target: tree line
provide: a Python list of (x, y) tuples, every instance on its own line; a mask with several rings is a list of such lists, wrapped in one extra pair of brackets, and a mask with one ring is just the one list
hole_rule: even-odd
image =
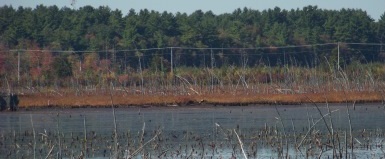
[(0, 40), (2, 47), (13, 49), (18, 48), (28, 48), (37, 47), (42, 49), (47, 48), (53, 50), (95, 50), (122, 49), (136, 49), (179, 46), (196, 47), (249, 47), (282, 46), (342, 42), (367, 43), (383, 43), (385, 39), (385, 12), (377, 22), (364, 11), (359, 9), (326, 10), (315, 6), (307, 6), (300, 9), (285, 10), (278, 7), (261, 11), (245, 8), (237, 9), (230, 13), (216, 15), (209, 11), (205, 12), (198, 10), (190, 14), (150, 11), (146, 9), (136, 11), (132, 9), (125, 15), (119, 10), (112, 10), (106, 6), (95, 8), (91, 6), (86, 6), (75, 9), (64, 7), (38, 5), (34, 8), (29, 8), (6, 6), (0, 7)]
[[(12, 85), (43, 86), (70, 86), (77, 90), (80, 86), (105, 86), (111, 82), (125, 86), (134, 86), (159, 88), (155, 86), (170, 86), (177, 82), (184, 87), (186, 81), (193, 85), (242, 85), (246, 88), (251, 83), (285, 82), (289, 79), (294, 82), (303, 77), (307, 80), (324, 76), (326, 80), (328, 75), (310, 72), (319, 69), (329, 72), (331, 67), (358, 68), (364, 73), (363, 67), (348, 66), (352, 63), (383, 60), (385, 56), (382, 45), (385, 40), (385, 11), (379, 20), (372, 19), (365, 11), (358, 9), (327, 10), (312, 6), (307, 6), (301, 9), (284, 10), (278, 7), (262, 11), (245, 8), (237, 9), (230, 13), (216, 15), (209, 11), (205, 12), (198, 10), (190, 14), (150, 11), (146, 9), (136, 11), (132, 9), (125, 15), (119, 10), (113, 10), (105, 6), (98, 7), (86, 6), (75, 9), (64, 7), (38, 5), (34, 8), (29, 8), (6, 6), (0, 7), (0, 78), (9, 80), (0, 84), (5, 87), (10, 80)], [(384, 71), (380, 65), (376, 65), (377, 70), (373, 77), (382, 78)], [(346, 43), (373, 43), (381, 45), (350, 45)], [(295, 67), (305, 67), (300, 74)], [(343, 52), (337, 61), (337, 51)], [(352, 77), (358, 72), (352, 69)], [(337, 46), (338, 41), (343, 43)]]

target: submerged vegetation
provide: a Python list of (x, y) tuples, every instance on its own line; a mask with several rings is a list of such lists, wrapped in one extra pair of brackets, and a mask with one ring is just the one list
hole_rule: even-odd
[[(176, 110), (163, 109), (174, 113), (156, 113), (148, 109), (119, 109), (120, 114), (115, 117), (110, 115), (110, 109), (100, 109), (96, 112), (91, 109), (80, 109), (88, 112), (66, 110), (49, 113), (45, 111), (29, 114), (25, 114), (17, 120), (11, 120), (15, 127), (6, 127), (0, 131), (0, 157), (5, 158), (211, 158), (229, 158), (233, 157), (240, 158), (379, 158), (384, 157), (384, 132), (382, 128), (375, 128), (366, 124), (373, 125), (382, 124), (383, 107), (367, 106), (360, 105), (355, 109), (349, 108), (353, 116), (352, 121), (358, 127), (348, 128), (352, 124), (348, 120), (343, 106), (316, 104), (303, 107), (300, 115), (284, 106), (279, 108), (265, 107), (262, 112), (259, 107), (245, 107), (241, 108), (223, 107), (216, 109), (208, 109), (197, 111), (192, 108), (171, 108)], [(374, 118), (362, 117), (368, 113), (379, 115)], [(370, 119), (374, 124), (365, 123), (357, 121)], [(112, 119), (116, 121), (118, 126), (111, 126)], [(12, 119), (12, 114), (1, 119), (7, 118)], [(318, 114), (317, 110), (322, 109)]]

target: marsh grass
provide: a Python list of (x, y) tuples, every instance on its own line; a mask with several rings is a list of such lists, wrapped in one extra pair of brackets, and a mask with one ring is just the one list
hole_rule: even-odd
[[(223, 128), (225, 133), (218, 131), (216, 137), (218, 138), (214, 141), (208, 134), (204, 134), (189, 132), (177, 134), (167, 131), (157, 130), (153, 132), (148, 132), (144, 137), (145, 142), (138, 147), (133, 143), (143, 141), (140, 136), (134, 138), (128, 139), (127, 132), (118, 134), (119, 141), (130, 141), (130, 144), (119, 147), (118, 152), (123, 158), (135, 158), (141, 154), (141, 158), (145, 157), (152, 158), (198, 158), (223, 157), (228, 158), (232, 156), (242, 158), (257, 158), (269, 156), (275, 158), (274, 156), (286, 158), (306, 157), (309, 158), (323, 158), (332, 157), (340, 158), (340, 155), (332, 155), (333, 148), (330, 142), (331, 138), (330, 133), (320, 130), (315, 129), (308, 131), (305, 135), (298, 131), (296, 136), (293, 132), (286, 132), (288, 143), (288, 151), (285, 156), (281, 156), (282, 139), (285, 139), (283, 130), (272, 125), (261, 129), (252, 129)], [(81, 136), (80, 132), (73, 140), (68, 136), (62, 140), (62, 158), (91, 158), (87, 156), (102, 157), (114, 157), (107, 152), (114, 152), (112, 143), (105, 143), (111, 140), (110, 135), (97, 135), (92, 140), (91, 133), (87, 133), (87, 140), (98, 146), (94, 146), (92, 151), (88, 151), (87, 155), (79, 155), (81, 147), (75, 145), (82, 145), (83, 140), (76, 140), (77, 136)], [(29, 146), (28, 142), (21, 142), (21, 136), (26, 140), (33, 140), (33, 134), (29, 133), (15, 136), (11, 133), (2, 133), (1, 142), (5, 144), (6, 149), (2, 148), (0, 156), (7, 158), (33, 158), (33, 152), (22, 150)], [(363, 155), (358, 152), (366, 151), (368, 153), (373, 153), (375, 149), (382, 149), (384, 143), (376, 141), (376, 138), (383, 138), (384, 133), (377, 130), (367, 130), (363, 133), (364, 129), (353, 132), (356, 139), (363, 142), (354, 146), (356, 156)], [(37, 156), (48, 156), (45, 158), (56, 158), (51, 154), (58, 154), (57, 133), (47, 132), (47, 136), (48, 144), (41, 140), (37, 140), (36, 144), (39, 148), (37, 152)], [(344, 157), (352, 158), (353, 154), (347, 152), (349, 146), (346, 139), (346, 131), (335, 131), (335, 135), (345, 137), (345, 140), (341, 140), (341, 149), (345, 150)], [(306, 154), (301, 155), (296, 153), (295, 138), (300, 138), (301, 142), (298, 149)], [(15, 139), (19, 147), (14, 147), (10, 142)], [(376, 153), (377, 157), (384, 157), (384, 153)], [(135, 136), (136, 132), (131, 132), (130, 137)], [(128, 148), (131, 152), (130, 154), (126, 153)], [(177, 142), (184, 139), (187, 142)], [(264, 153), (267, 149), (269, 154)]]
[[(68, 108), (91, 107), (105, 107), (111, 105), (111, 98), (113, 101), (115, 107), (122, 106), (178, 106), (206, 104), (213, 105), (239, 105), (262, 104), (272, 104), (276, 103), (285, 104), (293, 104), (310, 103), (309, 99), (315, 103), (325, 103), (325, 99), (330, 103), (345, 103), (382, 102), (383, 98), (380, 92), (341, 92), (315, 93), (287, 94), (248, 94), (244, 93), (232, 94), (220, 94), (188, 95), (139, 95), (133, 94), (127, 95), (126, 93), (118, 92), (114, 92), (112, 89), (113, 97), (109, 94), (86, 95), (80, 96), (70, 93), (66, 93), (62, 96), (41, 94), (32, 94), (20, 95), (20, 108), (41, 108), (64, 107)], [(47, 104), (49, 100), (49, 105)]]
[[(334, 122), (331, 117), (333, 113), (340, 110), (332, 110), (328, 107), (330, 94), (323, 94), (324, 101), (326, 98), (326, 104), (327, 114), (321, 112), (321, 104), (314, 101), (315, 96), (304, 96), (301, 102), (306, 101), (314, 106), (320, 118), (314, 117), (310, 117), (312, 122), (308, 127), (301, 130), (296, 130), (292, 119), (291, 122), (293, 131), (289, 131), (285, 128), (289, 121), (288, 118), (284, 120), (281, 113), (278, 109), (278, 104), (274, 103), (276, 113), (278, 114), (277, 123), (273, 124), (265, 124), (265, 127), (260, 129), (243, 129), (238, 126), (234, 128), (227, 128), (217, 123), (208, 126), (218, 131), (206, 132), (194, 132), (194, 130), (186, 130), (174, 132), (160, 128), (153, 131), (146, 130), (145, 121), (141, 130), (124, 132), (118, 130), (118, 126), (116, 122), (115, 107), (115, 102), (120, 99), (111, 91), (109, 95), (112, 112), (113, 122), (113, 129), (110, 134), (99, 135), (95, 132), (86, 128), (86, 117), (83, 118), (84, 131), (79, 133), (72, 132), (68, 135), (61, 131), (61, 120), (58, 112), (57, 117), (57, 128), (53, 131), (35, 132), (32, 114), (30, 117), (32, 128), (32, 133), (29, 131), (16, 133), (16, 131), (2, 133), (1, 143), (6, 146), (1, 149), (0, 157), (9, 158), (31, 158), (36, 156), (46, 156), (46, 158), (88, 158), (92, 157), (129, 158), (135, 158), (139, 156), (143, 158), (198, 158), (223, 157), (227, 158), (231, 157), (256, 158), (267, 156), (281, 158), (357, 158), (364, 153), (373, 153), (374, 150), (381, 150), (382, 153), (375, 153), (376, 157), (385, 157), (385, 153), (383, 151), (384, 131), (380, 130), (359, 129), (354, 131), (351, 126), (350, 115), (348, 105), (346, 115), (349, 120), (350, 142), (347, 138), (347, 134), (346, 130), (342, 130), (334, 127)], [(348, 100), (348, 91), (344, 94), (346, 105)], [(42, 138), (38, 141), (35, 134), (40, 134)], [(326, 129), (321, 129), (320, 120)], [(33, 148), (33, 152), (23, 150)], [(268, 154), (263, 154), (263, 150), (268, 150)], [(353, 137), (358, 144), (354, 144)], [(286, 152), (283, 151), (286, 145)], [(297, 144), (297, 139), (301, 140)], [(330, 117), (329, 121), (325, 118)], [(23, 141), (33, 141), (33, 144), (30, 142)], [(38, 150), (36, 155), (35, 149)], [(380, 138), (380, 142), (376, 141)]]

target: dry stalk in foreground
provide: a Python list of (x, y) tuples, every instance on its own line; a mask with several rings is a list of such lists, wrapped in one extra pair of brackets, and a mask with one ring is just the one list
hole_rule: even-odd
[(243, 143), (240, 138), (238, 134), (234, 128), (234, 133), (235, 133), (238, 139), (239, 144), (240, 146), (245, 159), (247, 159), (247, 156), (245, 152), (243, 147)]

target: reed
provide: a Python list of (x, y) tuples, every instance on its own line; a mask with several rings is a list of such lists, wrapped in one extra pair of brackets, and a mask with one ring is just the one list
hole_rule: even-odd
[[(286, 150), (285, 158), (288, 158), (288, 148), (289, 150), (288, 145), (288, 141), (286, 133), (285, 126), (282, 120), (282, 116), (281, 116), (280, 112), (279, 112), (277, 107), (275, 103), (275, 109), (279, 117), (278, 120), (279, 120), (282, 127), (282, 129), (284, 136), (285, 140)], [(282, 148), (280, 149), (283, 151), (283, 145), (281, 141)], [(281, 153), (283, 154), (283, 152)], [(283, 157), (282, 155), (281, 157)]]
[(32, 126), (33, 136), (33, 158), (35, 159), (36, 157), (36, 135), (34, 126), (33, 121), (32, 114), (30, 114), (31, 126)]
[[(304, 141), (311, 131), (316, 125), (316, 124), (325, 118), (325, 117), (330, 115), (330, 113), (326, 113), (328, 114), (325, 114), (314, 123), (312, 125), (308, 131), (306, 133), (304, 137), (303, 137), (301, 141), (297, 147), (298, 151), (299, 149), (302, 145)], [(337, 110), (330, 112), (332, 113), (336, 111), (339, 111)]]
[(330, 126), (331, 130), (331, 138), (333, 146), (333, 157), (338, 157), (335, 146), (335, 138), (334, 129), (334, 125), (331, 112), (328, 101), (326, 98), (326, 105), (328, 112), (330, 115), (329, 114), (329, 119), (331, 127)]
[(57, 114), (57, 133), (58, 147), (59, 149), (57, 154), (57, 158), (62, 158), (62, 147), (61, 138), (60, 131), (61, 133), (60, 128), (60, 117), (58, 112)]
[(83, 144), (84, 158), (87, 158), (87, 141), (88, 143), (87, 139), (87, 135), (86, 122), (86, 117), (84, 114), (83, 123), (83, 127), (84, 139)]
[[(108, 90), (110, 90), (109, 94), (110, 92), (110, 99), (111, 105), (113, 116), (114, 133), (113, 135), (114, 139), (113, 148), (114, 146), (113, 151), (112, 158), (116, 158), (115, 159), (119, 158), (118, 149), (118, 141), (117, 137), (118, 139), (117, 125), (116, 121), (115, 108), (114, 104), (113, 97), (111, 89)], [(112, 82), (111, 85), (112, 86), (113, 86)]]
[[(146, 125), (144, 121), (143, 123), (142, 132), (139, 140), (140, 146), (141, 147), (143, 147), (144, 140), (145, 128)], [(145, 158), (145, 151), (141, 151), (144, 152), (142, 154), (142, 158)]]
[[(382, 155), (384, 133), (382, 129), (370, 130), (366, 129), (356, 130), (351, 129), (351, 133), (356, 144), (352, 145), (347, 130), (342, 130), (335, 126), (333, 120), (327, 120), (336, 112), (341, 110), (332, 110), (326, 101), (327, 113), (321, 113), (319, 103), (314, 103), (315, 116), (310, 115), (308, 111), (308, 124), (304, 115), (303, 123), (295, 122), (291, 119), (285, 119), (285, 113), (279, 109), (279, 105), (273, 105), (278, 116), (275, 123), (266, 123), (259, 128), (243, 128), (239, 120), (233, 120), (234, 127), (223, 126), (214, 120), (212, 124), (207, 124), (208, 130), (196, 130), (184, 129), (176, 131), (168, 130), (161, 127), (153, 131), (148, 130), (152, 124), (143, 117), (143, 126), (137, 131), (127, 131), (123, 132), (115, 131), (98, 135), (86, 125), (90, 118), (85, 116), (79, 117), (79, 123), (84, 125), (79, 132), (65, 132), (63, 128), (65, 120), (63, 114), (58, 114), (52, 118), (57, 120), (55, 128), (40, 132), (34, 124), (36, 120), (30, 115), (30, 121), (26, 120), (27, 124), (31, 123), (32, 128), (24, 132), (13, 131), (9, 132), (0, 131), (0, 158), (33, 158), (54, 158), (59, 157), (59, 151), (62, 158), (116, 157), (116, 153), (119, 157), (126, 158), (211, 158), (229, 157), (244, 158), (263, 158), (263, 150), (270, 149), (273, 157), (286, 158), (325, 158), (329, 157), (340, 158), (346, 158), (356, 156), (365, 149), (368, 153), (372, 153), (376, 148), (381, 152), (375, 155)], [(20, 151), (26, 148), (30, 150), (32, 146), (37, 152)], [(118, 124), (114, 116), (115, 124), (114, 129), (118, 129), (122, 124)], [(320, 122), (327, 122), (325, 129), (321, 129)], [(116, 143), (128, 142), (123, 148)], [(348, 112), (342, 113), (342, 118), (348, 117)], [(114, 98), (111, 93), (111, 105), (114, 105)], [(5, 154), (3, 147), (10, 148)], [(240, 113), (242, 108), (231, 113)], [(22, 141), (33, 141), (32, 145)], [(354, 153), (348, 150), (354, 148)], [(291, 126), (286, 123), (291, 121)], [(41, 134), (41, 138), (35, 136)], [(330, 128), (331, 133), (326, 129)], [(292, 150), (297, 151), (292, 154)]]
[[(274, 150), (282, 147), (280, 138), (283, 138), (283, 133), (273, 134), (273, 136), (267, 134), (267, 138), (263, 137), (259, 138), (252, 138), (253, 134), (258, 132), (269, 133), (261, 128), (261, 130), (239, 130), (233, 127), (232, 132), (235, 138), (230, 140), (222, 139), (215, 142), (212, 140), (209, 141), (209, 136), (201, 135), (195, 133), (191, 133), (187, 143), (182, 145), (175, 144), (172, 140), (175, 139), (171, 133), (165, 133), (161, 130), (156, 130), (153, 137), (145, 142), (141, 145), (133, 150), (131, 154), (125, 154), (123, 158), (136, 158), (145, 149), (147, 149), (144, 157), (172, 158), (210, 158), (210, 156), (214, 156), (218, 157), (228, 155), (236, 157), (247, 158), (252, 157), (259, 158), (263, 158), (262, 154), (257, 152), (256, 148), (251, 148), (252, 151), (247, 152), (245, 145), (253, 145), (258, 144), (261, 149), (273, 149), (273, 151), (277, 156), (282, 153)], [(307, 151), (305, 155), (309, 158), (325, 158), (330, 155), (331, 158), (334, 155), (327, 153), (333, 151), (321, 148), (324, 146), (328, 147), (329, 134), (320, 133), (319, 130), (312, 130), (313, 134), (302, 138), (301, 147)], [(356, 140), (363, 140), (365, 144), (365, 149), (367, 148), (368, 152), (373, 151), (374, 148), (382, 146), (384, 142), (375, 142), (374, 138), (379, 137), (380, 134), (373, 131), (371, 131), (370, 136), (365, 136), (355, 135), (359, 138)], [(102, 146), (93, 151), (89, 151), (87, 155), (85, 153), (75, 157), (85, 158), (91, 155), (92, 156), (97, 157), (101, 155), (103, 156), (103, 149), (113, 145), (103, 145), (103, 140), (107, 140), (107, 138), (101, 136), (97, 137), (96, 144)], [(76, 151), (82, 147), (73, 147), (67, 146), (72, 142), (69, 140), (64, 140), (64, 137), (62, 142), (63, 146), (62, 158), (72, 158), (73, 155), (66, 152)], [(339, 131), (335, 133), (345, 138), (345, 143), (343, 147), (344, 151), (343, 158), (352, 154), (347, 151), (348, 145), (347, 136), (347, 131)], [(22, 155), (28, 158), (34, 155), (30, 153), (20, 154), (12, 150), (9, 158), (18, 158)], [(57, 144), (53, 144), (46, 147), (47, 156), (44, 158), (52, 158), (52, 153)], [(301, 158), (306, 156), (298, 156), (293, 153), (289, 153), (281, 158)], [(212, 144), (216, 145), (213, 152), (208, 153), (206, 150)], [(287, 132), (288, 140), (294, 140), (295, 136), (291, 133)], [(28, 145), (22, 142), (18, 142), (20, 149)], [(47, 132), (49, 138), (55, 137), (52, 132)], [(44, 142), (37, 142), (37, 147), (41, 147)], [(289, 143), (291, 149), (295, 147), (295, 143)], [(278, 132), (274, 126), (272, 126), (272, 132)], [(120, 140), (126, 139), (127, 136), (122, 135)], [(83, 142), (83, 140), (79, 140), (74, 144), (79, 144)], [(318, 119), (315, 123), (319, 123), (322, 119)], [(240, 151), (236, 150), (239, 145)], [(140, 137), (134, 139), (139, 141)], [(3, 152), (0, 156), (6, 155)], [(340, 159), (340, 154), (336, 156)], [(230, 141), (234, 139), (235, 143)], [(360, 149), (359, 147), (355, 147), (355, 149)], [(229, 151), (224, 151), (225, 149), (229, 149)], [(30, 134), (28, 137), (33, 138)], [(242, 135), (238, 132), (242, 131)], [(112, 153), (110, 157), (114, 157)], [(373, 138), (369, 140), (368, 137)], [(380, 153), (379, 155), (384, 155)]]
[(54, 146), (53, 144), (47, 155), (45, 158), (46, 159), (48, 159), (50, 155), (51, 155), (54, 148)]
[(132, 158), (136, 156), (140, 151), (142, 151), (145, 146), (153, 141), (160, 135), (162, 131), (158, 130), (154, 137), (149, 140), (142, 145), (131, 154), (130, 154), (128, 158)]
[(234, 132), (238, 140), (240, 147), (242, 151), (242, 153), (245, 159), (249, 159), (248, 158), (243, 147), (243, 143), (235, 129), (234, 128)]

